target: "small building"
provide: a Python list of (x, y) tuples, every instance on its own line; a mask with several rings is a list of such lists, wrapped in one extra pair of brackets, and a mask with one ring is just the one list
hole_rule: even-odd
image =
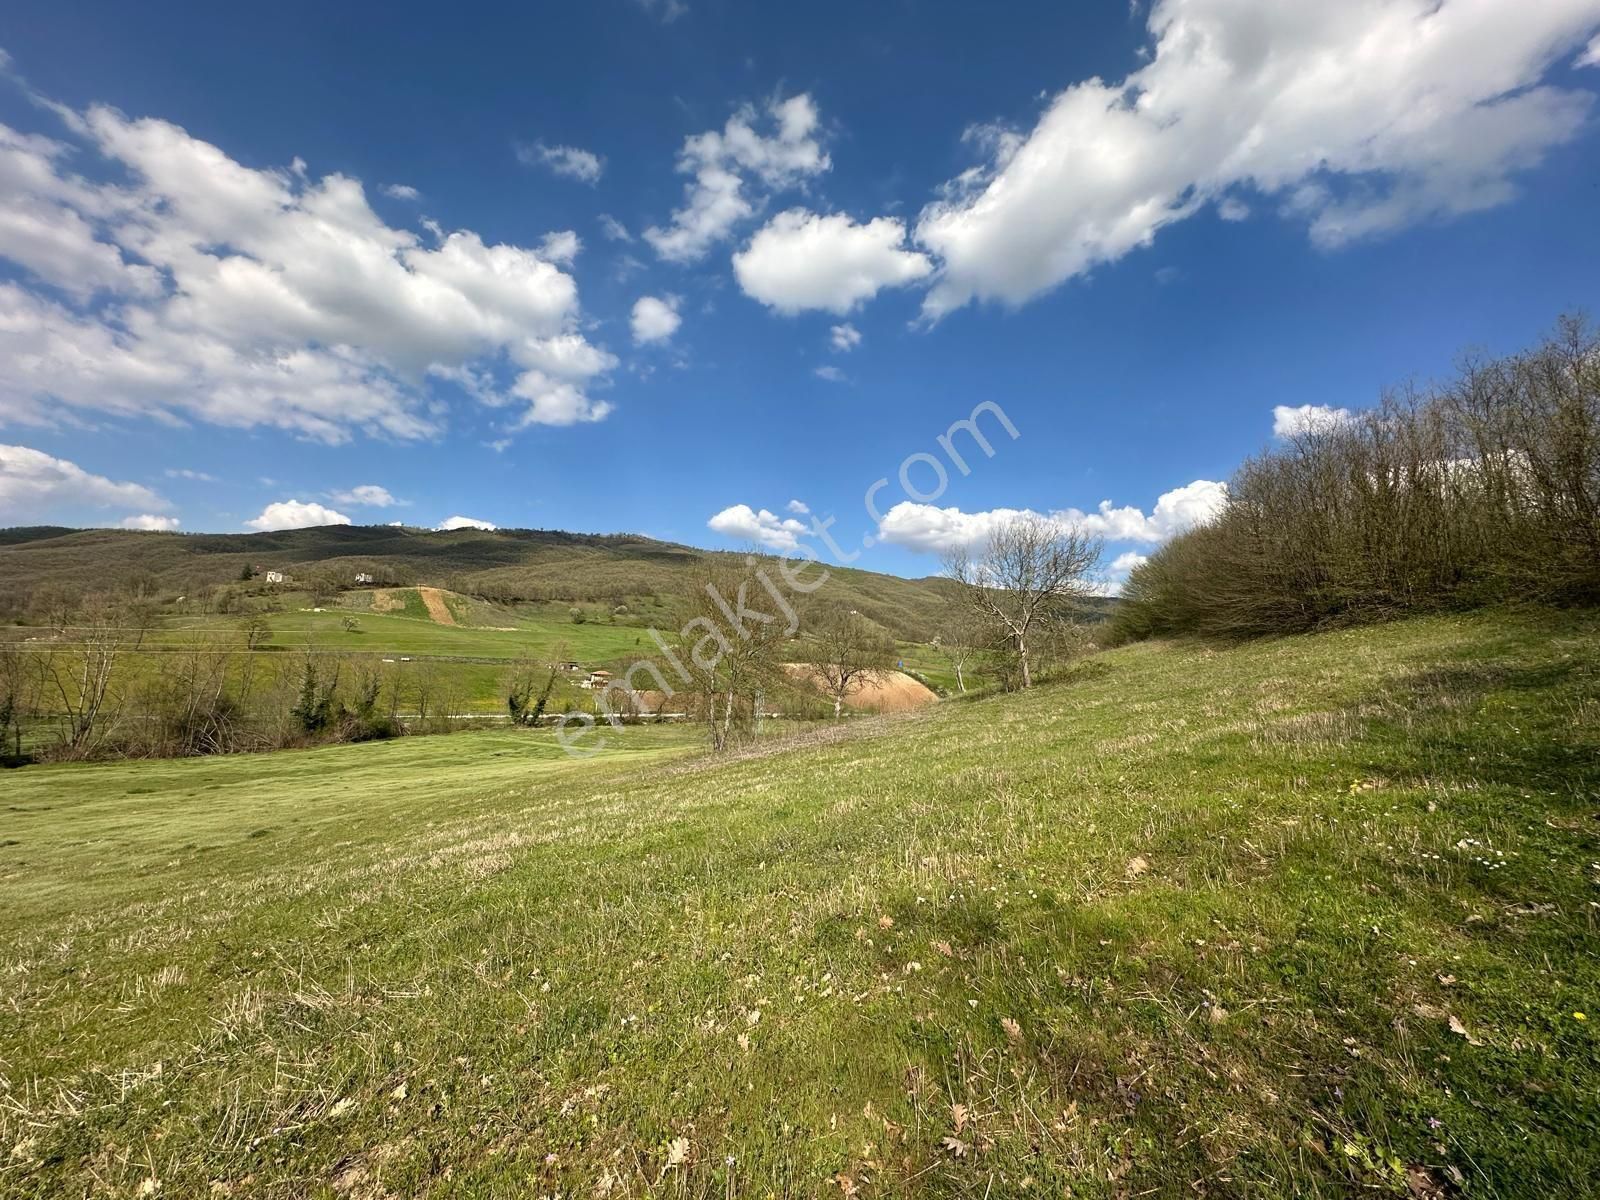
[(560, 662), (556, 664), (559, 669), (565, 672), (575, 673), (581, 669), (581, 664), (577, 661), (570, 660)]
[(268, 570), (264, 577), (266, 582), (270, 584), (281, 584), (287, 582), (288, 577), (284, 572), (277, 570)]
[(602, 690), (610, 684), (612, 676), (610, 672), (605, 670), (596, 670), (589, 673), (584, 682), (585, 687), (592, 690)]
[(371, 573), (357, 572), (354, 578), (354, 582), (358, 585), (370, 585), (374, 583), (374, 577)]

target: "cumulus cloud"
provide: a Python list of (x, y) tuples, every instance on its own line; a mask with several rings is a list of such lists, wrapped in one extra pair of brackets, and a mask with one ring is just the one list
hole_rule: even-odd
[[(250, 169), (166, 120), (132, 119), (101, 105), (80, 114), (59, 107), (74, 143), (0, 129), (0, 253), (27, 274), (0, 284), (0, 422), (51, 424), (78, 410), (243, 427), (270, 426), (333, 443), (361, 430), (397, 438), (429, 437), (440, 429), (443, 412), (425, 381), (440, 372), (508, 370), (519, 389), (495, 388), (499, 400), (541, 391), (529, 369), (551, 377), (551, 346), (582, 337), (576, 284), (540, 250), (484, 242), (474, 231), (431, 228), (429, 240), (387, 224), (371, 209), (360, 181), (340, 175), (311, 178), (299, 160), (288, 169)], [(555, 383), (581, 392), (616, 361), (592, 346), (581, 373), (561, 375)], [(93, 161), (93, 179), (74, 173), (73, 164)], [(538, 422), (539, 406), (530, 403), (524, 421)]]
[(820, 215), (798, 207), (775, 216), (732, 260), (737, 280), (746, 294), (786, 315), (814, 308), (842, 315), (875, 296), (882, 288), (903, 286), (927, 277), (934, 267), (924, 254), (904, 248), (905, 228), (897, 218), (880, 217), (860, 225), (844, 214)]
[(631, 329), (634, 342), (639, 345), (669, 340), (681, 325), (681, 318), (677, 310), (678, 297), (669, 296), (664, 298), (648, 295), (639, 298), (633, 306), (631, 317)]
[(133, 507), (159, 510), (169, 508), (169, 502), (148, 488), (131, 482), (119, 482), (85, 471), (75, 463), (21, 445), (0, 445), (0, 523), (40, 519), (52, 513), (84, 508)]
[(825, 381), (832, 383), (843, 383), (848, 382), (848, 377), (839, 367), (829, 364), (819, 365), (814, 370), (814, 374)]
[(401, 503), (385, 488), (379, 485), (363, 484), (349, 489), (333, 492), (331, 498), (337, 503), (348, 505), (371, 507), (390, 507)]
[(607, 213), (600, 213), (597, 218), (604, 236), (609, 240), (626, 243), (633, 242), (633, 236), (626, 226), (619, 220)]
[(980, 545), (996, 530), (1022, 517), (1040, 516), (1112, 542), (1129, 541), (1160, 543), (1215, 516), (1226, 502), (1227, 490), (1224, 483), (1199, 480), (1162, 494), (1149, 514), (1134, 506), (1116, 506), (1108, 499), (1091, 513), (1072, 507), (1041, 515), (1029, 509), (1000, 508), (970, 513), (954, 507), (945, 508), (908, 501), (897, 503), (879, 520), (878, 540), (920, 551), (938, 553), (959, 547)]
[(803, 523), (792, 518), (782, 518), (766, 509), (756, 510), (745, 504), (738, 504), (724, 509), (711, 517), (707, 523), (712, 530), (733, 539), (754, 543), (778, 552), (793, 552), (800, 545), (798, 538), (810, 531)]
[(524, 166), (542, 166), (555, 174), (592, 185), (598, 182), (604, 171), (604, 159), (598, 155), (582, 148), (564, 145), (547, 145), (541, 142), (530, 144), (518, 144), (515, 148), (516, 157)]
[(169, 468), (164, 472), (167, 477), (173, 479), (181, 479), (189, 481), (212, 483), (217, 482), (217, 478), (205, 472), (184, 468)]
[(798, 515), (808, 515), (811, 511), (808, 505), (797, 499), (792, 499), (785, 505), (788, 512)]
[[(678, 158), (677, 171), (691, 177), (685, 189), (685, 201), (665, 227), (651, 226), (642, 234), (662, 259), (683, 264), (701, 260), (713, 245), (729, 237), (734, 227), (757, 212), (757, 203), (769, 193), (795, 185), (827, 169), (832, 165), (818, 138), (819, 112), (808, 93), (769, 103), (763, 112), (747, 105), (730, 117), (722, 130), (712, 130), (687, 138)], [(758, 124), (774, 128), (772, 133), (759, 132)]]
[(1589, 43), (1574, 65), (1581, 67), (1591, 67), (1600, 66), (1600, 35), (1598, 35)]
[(840, 352), (848, 352), (857, 347), (862, 341), (862, 334), (850, 323), (844, 323), (830, 327), (830, 341), (834, 350)]
[(582, 242), (576, 232), (569, 230), (551, 232), (542, 239), (539, 249), (540, 256), (548, 261), (568, 267), (574, 262), (582, 248)]
[(471, 529), (487, 531), (494, 531), (499, 527), (495, 524), (472, 517), (456, 515), (446, 519), (435, 526), (435, 531), (451, 531), (465, 529)]
[(1431, 219), (1502, 205), (1514, 194), (1514, 176), (1578, 133), (1592, 110), (1591, 95), (1543, 83), (1547, 71), (1600, 25), (1596, 0), (1548, 0), (1537, 5), (1494, 4), (1478, 0), (1356, 0), (1334, 4), (1285, 4), (1275, 0), (1156, 0), (1147, 16), (1153, 47), (1145, 65), (1117, 84), (1091, 78), (1054, 95), (1031, 130), (979, 129), (972, 139), (987, 151), (984, 161), (950, 182), (916, 222), (915, 240), (942, 260), (939, 278), (925, 299), (924, 315), (932, 320), (975, 300), (1018, 304), (1153, 240), (1158, 232), (1240, 186), (1274, 199), (1287, 215), (1306, 224), (1314, 243), (1327, 248)]
[(351, 524), (351, 519), (346, 515), (315, 502), (307, 502), (291, 499), (267, 504), (258, 517), (244, 522), (247, 527), (258, 531), (265, 532)]
[(420, 199), (420, 192), (415, 187), (401, 184), (387, 184), (380, 189), (385, 195), (398, 200), (414, 202)]
[(1197, 525), (1205, 523), (1222, 511), (1227, 499), (1227, 484), (1215, 481), (1197, 480), (1162, 494), (1149, 514), (1134, 506), (1114, 506), (1110, 500), (1102, 501), (1093, 513), (1070, 508), (1051, 514), (1057, 519), (1080, 526), (1089, 532), (1110, 541), (1162, 542)]
[(138, 514), (123, 518), (119, 523), (120, 528), (128, 530), (153, 531), (175, 531), (181, 526), (177, 517), (149, 514)]
[(1149, 561), (1148, 556), (1134, 551), (1128, 551), (1117, 556), (1110, 565), (1111, 574), (1125, 576), (1133, 570)]
[(1294, 437), (1328, 432), (1348, 423), (1354, 418), (1350, 409), (1321, 405), (1306, 404), (1298, 406), (1277, 405), (1273, 410), (1273, 432), (1276, 437), (1285, 439)]
[(1247, 204), (1235, 197), (1224, 197), (1217, 206), (1218, 215), (1222, 220), (1230, 222), (1238, 222), (1246, 220), (1250, 216), (1251, 210)]

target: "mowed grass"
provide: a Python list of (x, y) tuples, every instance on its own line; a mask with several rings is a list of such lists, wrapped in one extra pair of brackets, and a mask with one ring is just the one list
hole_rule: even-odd
[(1600, 620), (1538, 613), (1437, 619), (1231, 648), (1145, 644), (1090, 658), (1065, 683), (892, 720), (853, 723), (843, 736), (713, 764), (672, 728), (629, 728), (591, 761), (567, 760), (540, 731), (475, 734), (228, 760), (28, 769), (0, 779), (0, 1192), (8, 1195), (703, 1196), (1585, 1195), (1600, 1174)]
[[(375, 612), (365, 608), (328, 606), (319, 612), (310, 607), (265, 615), (271, 633), (265, 645), (282, 651), (307, 647), (344, 653), (418, 654), (512, 660), (524, 655), (543, 659), (561, 651), (582, 662), (598, 664), (621, 656), (655, 651), (645, 627), (603, 623), (575, 624), (554, 619), (523, 619), (514, 626), (488, 628), (437, 623), (425, 615)], [(210, 616), (177, 620), (149, 638), (150, 647), (193, 644), (207, 637), (226, 637), (242, 643), (241, 622)], [(353, 616), (360, 627), (352, 631), (343, 626)]]

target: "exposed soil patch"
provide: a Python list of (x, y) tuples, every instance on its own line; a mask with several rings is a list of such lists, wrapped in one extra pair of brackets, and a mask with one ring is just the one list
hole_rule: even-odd
[(442, 592), (438, 588), (419, 587), (417, 591), (433, 621), (438, 624), (453, 626), (457, 624), (444, 599)]
[[(853, 685), (850, 692), (844, 699), (844, 706), (849, 709), (869, 712), (884, 713), (910, 711), (926, 707), (937, 701), (937, 695), (915, 678), (901, 671), (890, 670), (871, 673), (858, 685)], [(824, 690), (815, 668), (805, 664), (788, 664), (785, 669), (797, 678), (808, 679), (820, 690)]]

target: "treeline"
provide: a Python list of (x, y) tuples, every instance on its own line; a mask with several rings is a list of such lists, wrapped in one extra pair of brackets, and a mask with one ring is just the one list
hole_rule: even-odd
[(311, 652), (258, 654), (259, 630), (248, 622), (238, 631), (205, 635), (180, 647), (147, 647), (153, 617), (135, 596), (93, 596), (58, 614), (61, 622), (49, 631), (20, 631), (0, 643), (0, 766), (32, 761), (185, 756), (273, 749), (449, 730), (465, 698), (452, 674), (432, 662), (383, 663), (375, 656), (343, 656)]
[(1376, 621), (1404, 615), (1517, 600), (1575, 606), (1600, 602), (1600, 339), (1583, 319), (1566, 318), (1536, 348), (1504, 358), (1468, 358), (1453, 379), (1424, 391), (1406, 390), (1347, 420), (1328, 420), (1245, 464), (1232, 481), (1225, 509), (1211, 522), (1174, 539), (1130, 574), (1112, 627), (1122, 640), (1172, 634), (1238, 638)]

